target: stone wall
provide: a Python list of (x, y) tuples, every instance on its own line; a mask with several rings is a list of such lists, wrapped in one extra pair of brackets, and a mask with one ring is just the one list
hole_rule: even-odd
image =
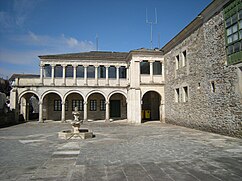
[[(242, 137), (241, 125), (242, 115), (242, 106), (241, 95), (235, 90), (238, 85), (238, 68), (235, 66), (226, 66), (226, 57), (224, 31), (223, 16), (221, 11), (220, 13), (210, 19), (178, 45), (165, 55), (166, 76), (165, 95), (165, 119), (167, 123), (170, 123), (207, 131), (233, 136)], [(182, 52), (186, 50), (187, 62), (185, 66), (182, 66), (176, 71), (176, 56), (180, 54), (180, 63), (182, 60)], [(188, 87), (188, 102), (183, 101), (184, 94), (183, 87)], [(175, 95), (176, 97), (175, 89), (179, 89), (180, 96), (179, 98), (179, 102), (176, 102)]]

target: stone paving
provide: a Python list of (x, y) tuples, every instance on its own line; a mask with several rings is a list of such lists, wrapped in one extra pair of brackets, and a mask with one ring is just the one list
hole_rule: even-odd
[(81, 140), (64, 140), (58, 139), (58, 131), (70, 129), (71, 125), (58, 122), (51, 122), (43, 123), (29, 122), (27, 123), (0, 129), (0, 180), (46, 180), (95, 181), (154, 181), (158, 180), (171, 181), (194, 181), (199, 180), (210, 181), (227, 180), (231, 181), (242, 180), (242, 140), (235, 138), (204, 132), (177, 126), (152, 122), (139, 125), (131, 125), (124, 122), (116, 122), (110, 123), (98, 122), (84, 123), (84, 127), (91, 129), (94, 133), (95, 137), (91, 139)]

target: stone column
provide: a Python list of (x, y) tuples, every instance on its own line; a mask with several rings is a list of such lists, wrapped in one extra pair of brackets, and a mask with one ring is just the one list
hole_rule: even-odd
[(42, 123), (44, 122), (43, 117), (43, 104), (41, 100), (39, 103), (39, 121), (37, 122)]
[(108, 73), (109, 75), (109, 70), (108, 70), (110, 66), (105, 66), (106, 70), (106, 85), (109, 85), (109, 80)]
[(40, 85), (43, 85), (43, 69), (44, 65), (40, 65)]
[(55, 68), (54, 70), (55, 66), (56, 65), (51, 65), (52, 68), (51, 75), (52, 80), (51, 85), (54, 85), (55, 84), (54, 79)]
[(98, 83), (98, 65), (95, 65), (95, 84), (97, 87)]
[(62, 74), (63, 73), (62, 79), (63, 77), (63, 81), (62, 85), (65, 86), (66, 84), (66, 74), (65, 76), (66, 72), (66, 65), (62, 65), (63, 70)]
[(88, 113), (87, 106), (87, 102), (84, 102), (84, 121), (87, 121), (87, 111)]
[(151, 83), (155, 82), (153, 80), (153, 61), (149, 61), (150, 65), (150, 83)]
[(87, 85), (87, 65), (84, 65), (84, 85)]
[(107, 102), (106, 103), (106, 111), (105, 118), (106, 120), (104, 121), (109, 122), (110, 121), (109, 108), (109, 104), (111, 103)]
[(62, 112), (61, 121), (62, 123), (66, 122), (65, 117), (65, 102), (63, 100), (62, 105)]
[(73, 83), (74, 81), (73, 86), (76, 86), (77, 84), (76, 73), (77, 69), (77, 65), (73, 65)]
[(119, 66), (116, 66), (116, 83), (117, 81), (116, 85), (120, 85), (119, 71)]

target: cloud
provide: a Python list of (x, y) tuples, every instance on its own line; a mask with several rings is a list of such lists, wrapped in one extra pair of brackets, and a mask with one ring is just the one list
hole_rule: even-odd
[(54, 37), (46, 35), (39, 35), (29, 31), (27, 34), (23, 35), (17, 35), (12, 37), (12, 40), (24, 45), (30, 46), (32, 48), (34, 47), (38, 49), (46, 49), (48, 50), (50, 54), (61, 53), (80, 52), (84, 52), (88, 51), (95, 50), (95, 46), (93, 42), (92, 41), (82, 40), (78, 40), (77, 38), (71, 37), (67, 37), (63, 34), (59, 36)]
[(26, 21), (32, 12), (37, 6), (41, 0), (14, 0), (12, 4), (12, 5), (8, 11), (0, 11), (0, 21), (1, 31), (11, 31), (15, 29), (21, 28), (25, 25)]

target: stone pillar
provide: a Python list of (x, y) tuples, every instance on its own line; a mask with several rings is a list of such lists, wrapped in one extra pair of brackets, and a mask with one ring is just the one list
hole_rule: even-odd
[(153, 80), (153, 61), (148, 62), (150, 63), (150, 83), (151, 83), (155, 82)]
[(105, 66), (106, 70), (106, 85), (109, 85), (109, 77), (108, 76), (109, 72), (108, 68), (109, 70), (109, 66)]
[(119, 66), (116, 66), (116, 81), (117, 81), (116, 85), (120, 85), (119, 71)]
[(62, 85), (65, 86), (66, 84), (66, 74), (65, 76), (66, 72), (66, 65), (62, 65), (63, 70), (62, 74), (63, 72), (62, 79), (63, 77), (63, 81)]
[(44, 65), (40, 65), (40, 85), (43, 85), (43, 71)]
[(84, 85), (87, 85), (87, 65), (84, 65)]
[(97, 87), (98, 83), (98, 67), (99, 66), (95, 65), (95, 84)]
[(109, 122), (110, 118), (109, 111), (109, 104), (111, 103), (107, 102), (106, 103), (106, 113), (105, 118), (106, 120), (104, 121)]
[(73, 85), (76, 86), (77, 84), (76, 71), (77, 73), (77, 65), (73, 65), (73, 83), (74, 81)]
[(84, 102), (84, 121), (87, 121), (87, 111), (88, 113), (87, 106), (87, 102)]
[(37, 122), (42, 123), (44, 122), (43, 117), (43, 104), (41, 100), (39, 103), (39, 121)]
[(54, 70), (55, 66), (56, 65), (51, 65), (52, 69), (51, 76), (52, 80), (51, 85), (54, 85), (55, 84), (54, 79), (55, 68)]
[(62, 123), (66, 122), (65, 117), (65, 102), (63, 100), (62, 105), (62, 110), (61, 121)]

